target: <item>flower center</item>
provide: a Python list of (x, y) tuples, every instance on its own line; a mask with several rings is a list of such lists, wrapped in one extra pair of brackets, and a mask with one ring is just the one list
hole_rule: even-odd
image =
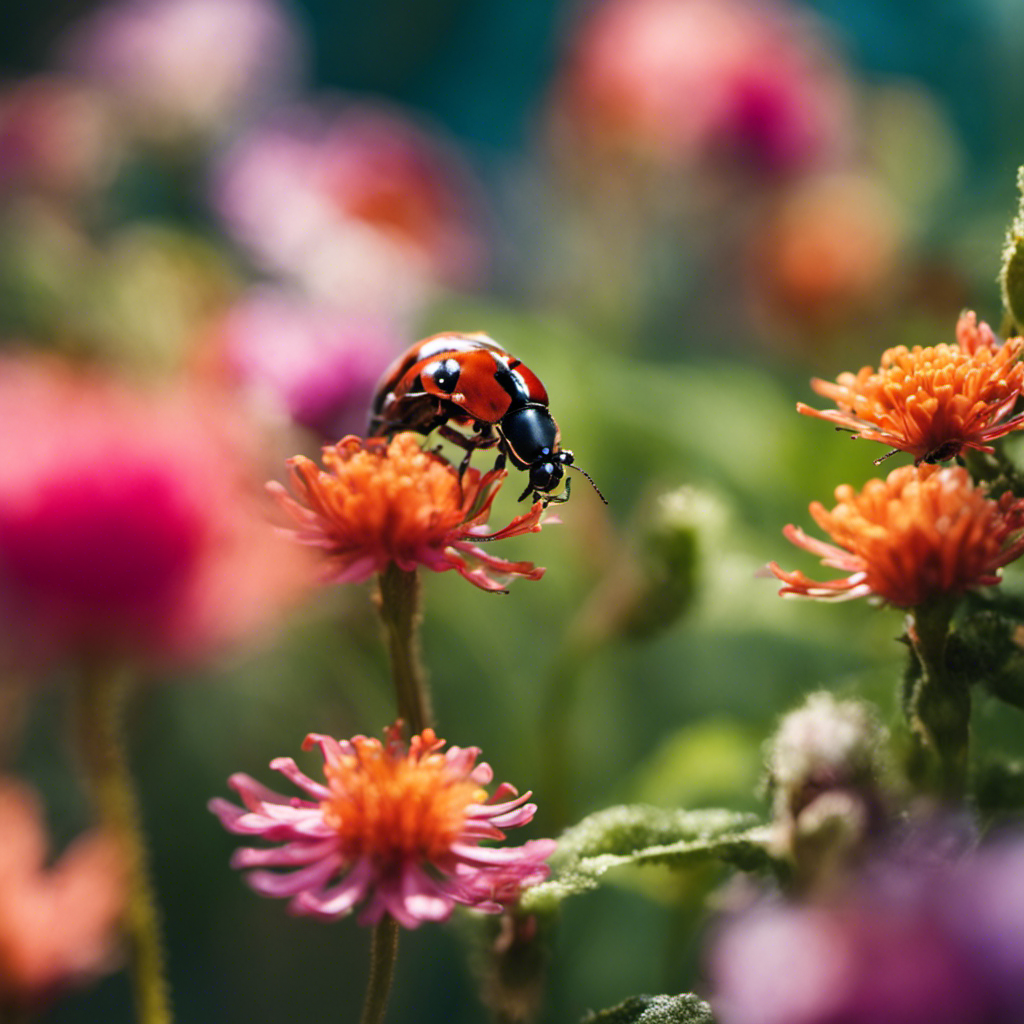
[(450, 767), (445, 757), (435, 752), (438, 745), (431, 730), (424, 730), (422, 744), (415, 741), (407, 754), (398, 744), (383, 745), (379, 740), (360, 737), (351, 741), (355, 751), (325, 764), (325, 773), (333, 796), (322, 803), (325, 821), (339, 833), (344, 854), (355, 859), (366, 855), (383, 864), (417, 861), (441, 862), (462, 831), (468, 806), (484, 801), (487, 793)]

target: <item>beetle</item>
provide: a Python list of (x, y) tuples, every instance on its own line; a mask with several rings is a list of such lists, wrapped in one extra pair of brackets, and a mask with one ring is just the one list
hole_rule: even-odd
[[(549, 410), (547, 390), (535, 373), (485, 333), (441, 333), (417, 342), (387, 368), (377, 385), (368, 428), (369, 436), (387, 436), (406, 429), (426, 435), (435, 430), (467, 451), (461, 470), (466, 468), (474, 450), (498, 446), (499, 453), (495, 468), (503, 468), (506, 458), (518, 469), (529, 472), (529, 483), (518, 500), (524, 500), (532, 491), (534, 501), (543, 498), (544, 504), (564, 502), (569, 498), (569, 479), (562, 494), (555, 495), (567, 466), (585, 475), (605, 504), (605, 499), (589, 475), (575, 465), (572, 451), (560, 447), (560, 431)], [(473, 427), (469, 435), (454, 429), (453, 425)]]

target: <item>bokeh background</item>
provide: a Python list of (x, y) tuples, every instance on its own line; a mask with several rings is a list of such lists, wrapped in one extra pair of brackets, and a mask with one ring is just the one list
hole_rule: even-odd
[[(558, 524), (501, 552), (548, 567), (546, 578), (495, 598), (450, 575), (426, 579), (423, 642), (442, 736), (482, 747), (498, 778), (534, 789), (540, 808), (534, 835), (552, 834), (589, 811), (620, 801), (761, 811), (762, 744), (778, 715), (815, 687), (868, 697), (895, 723), (901, 623), (895, 610), (782, 602), (757, 569), (769, 560), (811, 570), (779, 532), (788, 521), (808, 525), (807, 503), (875, 475), (875, 450), (794, 413), (795, 400), (812, 400), (808, 380), (873, 363), (888, 345), (952, 341), (957, 312), (968, 306), (999, 328), (999, 251), (1014, 208), (1024, 108), (1024, 20), (1012, 0), (944, 0), (926, 5), (860, 0), (779, 4), (653, 0), (486, 2), (482, 0), (94, 3), (64, 1), (5, 10), (0, 59), (0, 335), (12, 349), (39, 349), (145, 376), (203, 376), (248, 397), (255, 430), (266, 431), (267, 474), (281, 477), (284, 457), (361, 426), (373, 380), (402, 346), (438, 330), (486, 330), (543, 378), (565, 442), (608, 497), (607, 509), (579, 477)], [(387, 666), (366, 584), (319, 593), (266, 638), (198, 671), (159, 673), (133, 708), (134, 744), (181, 1022), (358, 1020), (369, 936), (351, 920), (326, 928), (252, 895), (226, 864), (234, 844), (204, 808), (235, 770), (270, 781), (269, 760), (295, 751), (307, 731), (376, 734), (394, 715)], [(639, 992), (700, 991), (703, 910), (722, 875), (641, 872), (569, 901), (551, 944), (543, 1021), (568, 1022)], [(481, 1021), (469, 926), (456, 922), (404, 936), (389, 1020), (396, 1024)], [(27, 719), (5, 755), (43, 791), (58, 846), (89, 822), (67, 743), (67, 699), (58, 673), (35, 688)], [(48, 1010), (52, 1023), (130, 1021), (128, 982), (118, 974)], [(1024, 755), (1019, 712), (978, 706), (979, 751)], [(495, 518), (514, 514), (513, 485)]]

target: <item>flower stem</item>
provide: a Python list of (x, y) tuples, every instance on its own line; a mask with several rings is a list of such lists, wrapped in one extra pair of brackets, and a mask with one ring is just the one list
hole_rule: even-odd
[(124, 925), (129, 943), (136, 1008), (140, 1024), (171, 1024), (172, 1018), (155, 893), (150, 878), (148, 859), (137, 796), (129, 767), (124, 738), (123, 721), (129, 686), (129, 674), (123, 667), (102, 659), (92, 659), (86, 663), (77, 693), (77, 722), (80, 746), (101, 824), (119, 840), (126, 858), (129, 881), (128, 905), (125, 912)]
[(406, 722), (411, 734), (415, 735), (434, 722), (429, 693), (419, 655), (417, 633), (421, 619), (419, 608), (420, 584), (416, 571), (406, 572), (393, 563), (379, 576), (378, 608), (385, 630), (396, 696), (398, 715)]
[(372, 937), (369, 980), (360, 1024), (382, 1024), (388, 1001), (397, 953), (399, 930), (397, 922), (388, 914), (375, 926)]
[(939, 795), (950, 802), (962, 799), (966, 786), (970, 709), (970, 690), (949, 675), (946, 657), (946, 647), (953, 606), (946, 602), (916, 607), (907, 619), (907, 633), (920, 670), (910, 676), (910, 685), (905, 697), (905, 709), (911, 728), (920, 744), (936, 761), (935, 779)]

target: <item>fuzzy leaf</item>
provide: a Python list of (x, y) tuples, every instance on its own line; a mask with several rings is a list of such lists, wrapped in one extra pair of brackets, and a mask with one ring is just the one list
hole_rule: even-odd
[(640, 805), (623, 805), (596, 812), (563, 833), (551, 862), (554, 872), (551, 879), (523, 893), (521, 908), (526, 913), (552, 913), (566, 897), (598, 887), (602, 875), (610, 869), (627, 865), (660, 865), (681, 868), (715, 859), (730, 863), (746, 870), (753, 870), (771, 865), (772, 860), (767, 851), (769, 832), (768, 827), (757, 825), (755, 816), (717, 809), (693, 811), (669, 810)]
[(1021, 193), (1021, 200), (1016, 214), (1008, 229), (1002, 256), (1002, 265), (999, 278), (1002, 289), (1004, 305), (1018, 332), (1024, 325), (1024, 166), (1018, 170), (1018, 188)]
[(580, 1024), (714, 1024), (714, 1018), (709, 1005), (691, 993), (674, 996), (660, 995), (656, 996), (642, 995), (632, 997), (614, 1007), (588, 1015)]

